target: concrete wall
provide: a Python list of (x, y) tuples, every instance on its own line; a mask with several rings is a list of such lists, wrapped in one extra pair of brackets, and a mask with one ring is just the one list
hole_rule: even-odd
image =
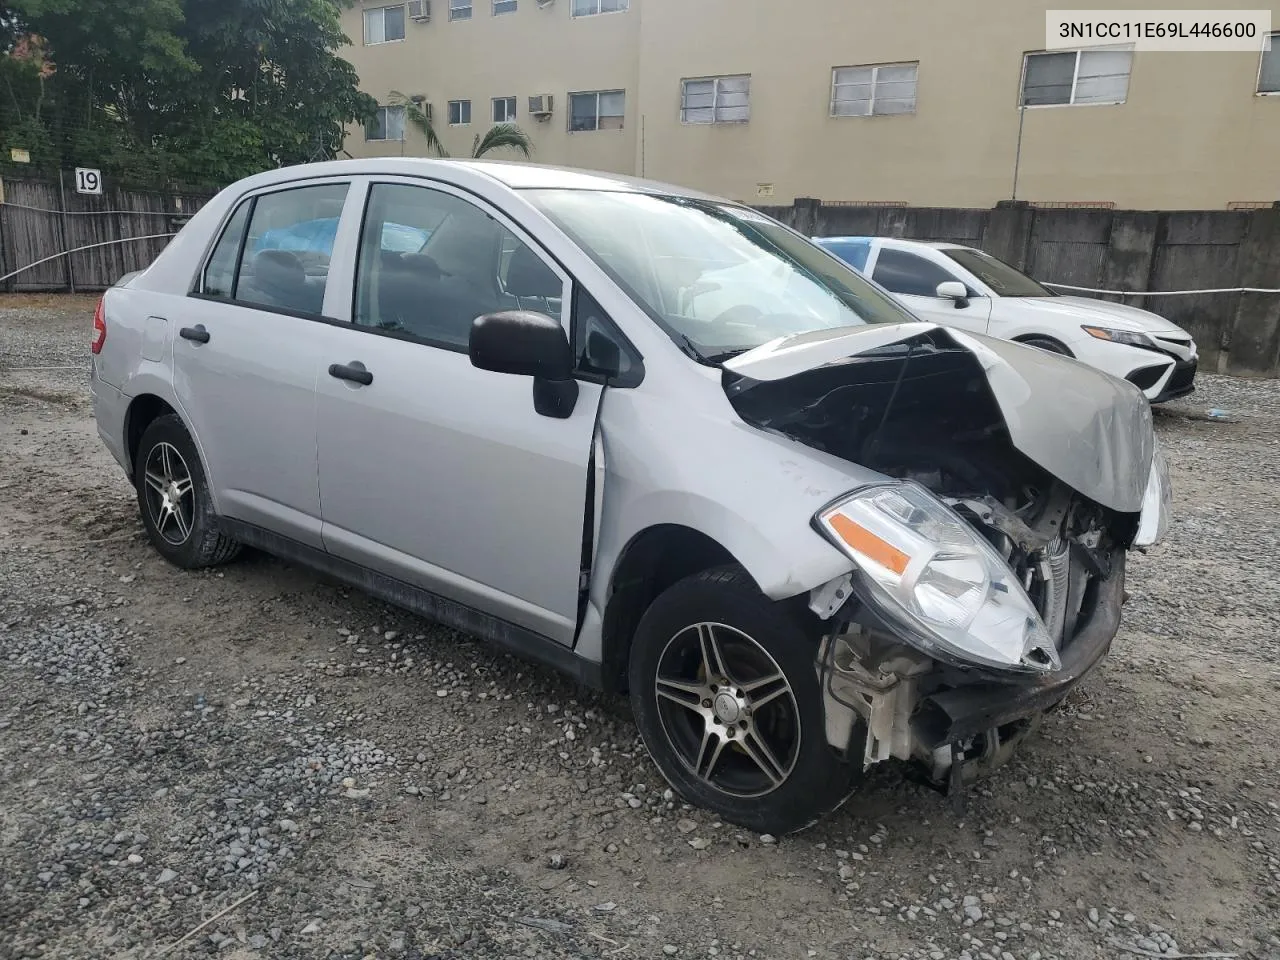
[[(391, 89), (428, 94), (451, 153), (464, 153), (487, 117), (490, 96), (520, 96), (520, 123), (534, 134), (539, 162), (586, 166), (666, 180), (747, 201), (758, 200), (758, 184), (770, 184), (777, 203), (803, 196), (928, 206), (986, 207), (1013, 196), (1023, 54), (1044, 47), (1045, 7), (1020, 0), (801, 0), (632, 0), (624, 13), (572, 18), (569, 0), (520, 0), (517, 13), (492, 17), (490, 0), (475, 0), (472, 21), (448, 22), (448, 0), (435, 0), (430, 24), (409, 23), (405, 41), (365, 47), (362, 11), (386, 0), (365, 0), (343, 15), (353, 45), (345, 53), (361, 74), (363, 88), (382, 101)], [(1256, 95), (1260, 52), (1210, 53), (1135, 52), (1126, 102), (1117, 105), (1029, 107), (1023, 114), (1017, 198), (1038, 202), (1110, 202), (1127, 209), (1224, 209), (1232, 202), (1272, 202), (1280, 195), (1280, 96)], [(832, 118), (829, 109), (833, 67), (918, 60), (917, 111), (912, 115)], [(751, 74), (751, 118), (746, 124), (682, 124), (679, 109), (682, 78)], [(568, 134), (567, 91), (625, 88), (628, 112), (623, 132)], [(347, 145), (353, 155), (425, 152), (419, 137), (402, 144), (366, 144), (357, 129)], [(475, 117), (469, 130), (449, 130), (441, 120), (446, 99), (472, 98)], [(547, 123), (531, 123), (523, 112), (528, 93), (555, 93), (557, 114)], [(1234, 0), (1200, 0), (1204, 8), (1234, 9)], [(1122, 9), (1129, 3), (1095, 0), (1093, 7)]]
[[(958, 242), (980, 247), (1044, 282), (1123, 291), (1189, 290), (1246, 287), (1280, 289), (1280, 205), (1265, 210), (1154, 212), (1094, 210), (1036, 209), (1024, 203), (1003, 203), (992, 209), (938, 209), (834, 206), (803, 198), (792, 205), (758, 208), (812, 236), (875, 235)], [(1247, 376), (1280, 376), (1280, 294), (1225, 293), (1170, 297), (1109, 297), (1162, 314), (1194, 334), (1201, 352), (1203, 369)]]

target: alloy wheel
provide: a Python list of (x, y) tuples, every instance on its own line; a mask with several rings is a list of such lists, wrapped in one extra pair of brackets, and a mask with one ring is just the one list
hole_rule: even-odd
[(194, 515), (194, 486), (189, 467), (177, 448), (168, 442), (159, 442), (151, 448), (144, 466), (145, 498), (151, 520), (157, 533), (168, 543), (179, 547), (190, 537)]
[(801, 729), (799, 712), (792, 688), (781, 668), (769, 653), (746, 633), (724, 624), (699, 622), (680, 631), (667, 643), (659, 659), (654, 687), (662, 729), (677, 758), (696, 776), (726, 794), (745, 798), (762, 796), (780, 787), (788, 778), (799, 756)]

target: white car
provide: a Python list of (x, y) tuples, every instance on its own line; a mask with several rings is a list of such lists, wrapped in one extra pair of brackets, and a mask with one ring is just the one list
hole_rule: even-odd
[(818, 244), (898, 297), (911, 311), (923, 319), (1004, 339), (1022, 342), (1074, 358), (1137, 385), (1152, 403), (1165, 402), (1193, 391), (1198, 349), (1190, 333), (1150, 311), (1101, 300), (1056, 294), (988, 253), (958, 244), (869, 237), (815, 237)]

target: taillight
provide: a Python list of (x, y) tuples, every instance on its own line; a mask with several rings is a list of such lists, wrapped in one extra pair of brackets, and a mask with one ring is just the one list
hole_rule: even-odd
[(93, 319), (93, 338), (91, 344), (91, 352), (96, 355), (100, 353), (107, 335), (105, 320), (104, 306), (105, 296), (99, 300)]

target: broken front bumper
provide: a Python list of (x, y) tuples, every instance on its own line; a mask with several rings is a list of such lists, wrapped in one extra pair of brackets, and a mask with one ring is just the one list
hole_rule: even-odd
[(1095, 580), (1082, 599), (1071, 636), (1060, 649), (1061, 668), (1045, 675), (1003, 674), (930, 660), (910, 646), (896, 625), (885, 620), (855, 591), (832, 620), (844, 623), (846, 632), (827, 637), (817, 664), (824, 695), (828, 741), (850, 761), (870, 765), (891, 758), (921, 762), (934, 783), (960, 783), (959, 765), (988, 770), (1008, 758), (1014, 745), (1031, 731), (1041, 715), (1059, 704), (1105, 657), (1118, 630), (1124, 594), (1124, 553), (1117, 552), (1108, 578)]

